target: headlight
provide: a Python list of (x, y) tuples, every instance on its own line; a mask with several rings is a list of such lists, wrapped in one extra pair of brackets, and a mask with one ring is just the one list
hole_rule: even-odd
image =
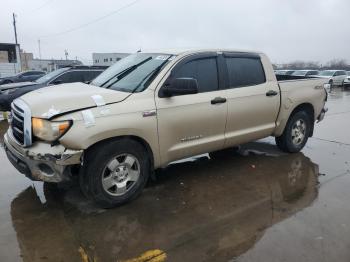
[(42, 119), (36, 118), (32, 118), (32, 123), (33, 135), (38, 138), (43, 140), (51, 142), (56, 140), (66, 133), (72, 125), (72, 121), (50, 121)]

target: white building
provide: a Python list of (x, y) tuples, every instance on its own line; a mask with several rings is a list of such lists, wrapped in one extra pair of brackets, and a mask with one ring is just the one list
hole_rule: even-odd
[(93, 53), (92, 55), (93, 61), (93, 65), (100, 66), (109, 66), (113, 64), (123, 58), (131, 54), (127, 53)]
[(28, 61), (28, 68), (31, 70), (40, 70), (48, 72), (50, 72), (63, 67), (67, 66), (78, 65), (82, 65), (82, 62), (78, 60), (52, 59), (34, 59)]

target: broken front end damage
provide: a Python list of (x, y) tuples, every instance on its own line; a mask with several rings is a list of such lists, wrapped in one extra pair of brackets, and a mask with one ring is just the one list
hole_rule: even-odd
[(11, 130), (10, 130), (5, 134), (4, 141), (5, 150), (9, 160), (19, 172), (23, 173), (29, 178), (33, 180), (38, 180), (48, 182), (53, 182), (57, 183), (70, 180), (72, 173), (72, 166), (79, 165), (81, 162), (82, 150), (73, 150), (67, 149), (61, 145), (51, 146), (50, 144), (43, 142), (36, 142), (29, 148), (24, 148), (16, 142), (12, 135)]

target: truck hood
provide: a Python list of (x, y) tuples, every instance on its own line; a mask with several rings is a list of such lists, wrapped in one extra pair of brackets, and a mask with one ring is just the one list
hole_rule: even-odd
[(38, 83), (34, 82), (19, 82), (17, 83), (13, 83), (0, 85), (0, 90), (2, 91), (10, 89), (19, 88), (27, 86), (35, 85)]
[(47, 118), (48, 119), (54, 117), (55, 115), (59, 115), (73, 111), (81, 110), (107, 104), (120, 102), (128, 97), (131, 93), (117, 91), (98, 87), (82, 83), (71, 83), (69, 84), (64, 84), (42, 88), (26, 94), (20, 98), (29, 105), (33, 117)]

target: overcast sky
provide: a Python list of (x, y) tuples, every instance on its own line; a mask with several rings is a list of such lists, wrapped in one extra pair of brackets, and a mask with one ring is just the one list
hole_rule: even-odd
[[(0, 17), (0, 42), (15, 42), (12, 24), (12, 12), (17, 13), (17, 22), (18, 38), (21, 48), (38, 56), (38, 39), (41, 39), (42, 58), (64, 58), (64, 49), (68, 50), (69, 58), (77, 57), (84, 62), (92, 62), (92, 52), (136, 52), (139, 48), (146, 49), (193, 48), (222, 47), (264, 51), (275, 63), (300, 60), (325, 62), (334, 58), (350, 60), (350, 0), (176, 0), (140, 0), (135, 3), (136, 0), (1, 0)], [(130, 6), (103, 19), (67, 33), (61, 33), (96, 20), (126, 5)]]

